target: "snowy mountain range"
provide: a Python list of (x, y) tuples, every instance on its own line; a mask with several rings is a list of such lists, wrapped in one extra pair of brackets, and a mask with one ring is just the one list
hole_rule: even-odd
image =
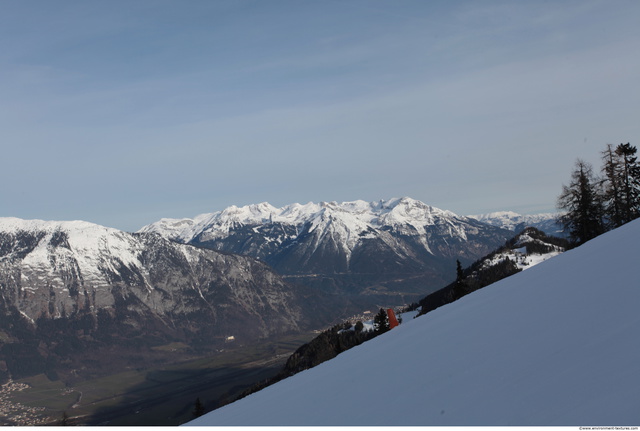
[(222, 251), (252, 256), (265, 261), (286, 278), (330, 293), (358, 297), (360, 308), (383, 304), (408, 302), (444, 285), (454, 276), (456, 258), (467, 264), (495, 249), (511, 236), (512, 232), (424, 204), (419, 201), (406, 197), (374, 202), (357, 201), (340, 203), (332, 202), (292, 204), (278, 209), (267, 203), (237, 207), (233, 206), (221, 211), (201, 215), (191, 219), (164, 219), (143, 228), (139, 232), (154, 232), (172, 240)]
[(527, 227), (533, 227), (549, 235), (560, 237), (566, 237), (563, 226), (557, 222), (558, 213), (546, 213), (531, 215), (523, 215), (510, 211), (501, 211), (484, 214), (467, 216), (482, 222), (516, 232), (520, 232)]
[[(245, 341), (320, 325), (372, 307), (409, 303), (442, 286), (453, 278), (456, 258), (468, 264), (504, 243), (511, 232), (442, 210), (407, 197), (369, 203), (363, 201), (295, 204), (280, 208), (261, 203), (180, 220), (163, 219), (132, 234), (82, 221), (61, 222), (0, 218), (0, 306), (4, 312), (0, 322), (0, 377), (37, 371), (65, 360), (59, 353), (69, 356), (73, 348), (56, 344), (55, 338), (75, 339), (77, 348), (85, 351), (123, 340), (119, 347), (127, 345), (126, 339), (138, 337), (150, 345), (178, 340), (193, 348), (212, 348), (229, 336)], [(19, 353), (11, 347), (35, 345), (42, 341), (40, 348), (21, 347)], [(23, 364), (34, 364), (30, 372), (24, 369)]]
[[(110, 364), (123, 360), (126, 355), (114, 355), (114, 349), (129, 349), (127, 354), (178, 340), (191, 348), (208, 350), (224, 344), (225, 337), (232, 336), (240, 343), (289, 332), (295, 332), (312, 324), (315, 314), (309, 303), (313, 301), (313, 293), (300, 287), (294, 288), (263, 263), (249, 257), (226, 254), (169, 241), (155, 234), (132, 234), (81, 221), (54, 222), (0, 218), (0, 359), (0, 377), (27, 375), (57, 368), (57, 364), (86, 358), (92, 352), (92, 360), (100, 362), (99, 350), (106, 347)], [(86, 368), (91, 361), (86, 361), (81, 367)]]
[(435, 208), (407, 197), (374, 202), (356, 201), (339, 203), (335, 202), (308, 203), (303, 205), (296, 203), (280, 208), (276, 208), (266, 202), (242, 207), (231, 206), (221, 211), (198, 216), (194, 219), (164, 219), (141, 229), (141, 232), (153, 231), (182, 242), (190, 242), (199, 236), (201, 242), (226, 236), (233, 230), (236, 224), (251, 225), (258, 225), (273, 223), (296, 226), (303, 226), (308, 223), (312, 224), (309, 230), (326, 229), (329, 219), (338, 219), (344, 229), (345, 246), (351, 250), (358, 235), (371, 229), (386, 226), (408, 229), (422, 234), (426, 233), (425, 226), (434, 225), (440, 220), (459, 218), (454, 213)]
[(640, 424), (640, 411), (636, 408), (640, 394), (640, 317), (637, 312), (640, 296), (637, 280), (637, 258), (640, 254), (640, 220), (636, 220), (524, 271), (472, 293), (455, 302), (410, 321), (329, 361), (192, 421), (187, 425), (228, 426), (245, 425), (347, 426), (402, 425), (427, 426), (635, 426)]

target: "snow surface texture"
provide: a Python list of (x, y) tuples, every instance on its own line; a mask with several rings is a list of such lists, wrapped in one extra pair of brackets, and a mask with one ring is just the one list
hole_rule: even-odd
[(195, 420), (187, 425), (449, 425), (474, 426), (518, 425), (529, 426), (640, 425), (640, 312), (640, 283), (636, 272), (640, 252), (640, 219), (532, 268), (496, 283), (414, 320), (406, 321), (399, 327), (318, 366)]

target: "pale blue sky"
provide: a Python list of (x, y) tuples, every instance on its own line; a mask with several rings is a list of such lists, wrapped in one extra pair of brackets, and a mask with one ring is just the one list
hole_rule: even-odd
[(640, 1), (523, 1), (329, 0), (253, 1), (103, 0), (0, 0), (0, 140), (3, 149), (0, 176), (0, 216), (62, 220), (80, 219), (131, 231), (164, 217), (189, 217), (235, 205), (267, 201), (276, 206), (297, 202), (373, 200), (407, 196), (462, 214), (509, 210), (525, 213), (553, 211), (562, 184), (567, 182), (576, 157), (581, 157), (599, 167), (599, 153), (607, 143), (640, 143)]

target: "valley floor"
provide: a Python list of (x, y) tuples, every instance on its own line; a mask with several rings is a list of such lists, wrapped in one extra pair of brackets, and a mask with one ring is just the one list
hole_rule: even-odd
[(280, 339), (276, 342), (265, 342), (246, 347), (231, 347), (213, 357), (202, 358), (164, 367), (137, 371), (132, 370), (109, 376), (80, 382), (68, 388), (62, 381), (50, 381), (42, 374), (4, 385), (0, 389), (0, 425), (60, 425), (64, 414), (69, 425), (176, 425), (192, 420), (195, 401), (199, 397), (207, 411), (224, 405), (247, 388), (276, 374), (293, 351), (316, 335), (310, 332)]

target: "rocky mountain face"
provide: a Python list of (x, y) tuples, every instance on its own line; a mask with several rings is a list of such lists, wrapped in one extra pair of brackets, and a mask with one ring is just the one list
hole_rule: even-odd
[(256, 257), (266, 262), (286, 278), (331, 293), (352, 299), (362, 306), (410, 302), (427, 292), (441, 287), (455, 276), (455, 259), (470, 263), (504, 243), (512, 232), (432, 207), (409, 197), (369, 203), (364, 201), (297, 204), (276, 208), (266, 203), (241, 207), (230, 207), (222, 211), (201, 215), (193, 219), (164, 219), (143, 228), (140, 232), (154, 232), (172, 240), (218, 250)]
[(287, 283), (265, 264), (249, 257), (228, 254), (169, 241), (156, 234), (148, 233), (131, 234), (85, 222), (47, 222), (0, 218), (0, 378), (17, 377), (45, 371), (56, 374), (61, 368), (82, 369), (103, 367), (100, 351), (109, 350), (107, 368), (120, 361), (140, 364), (142, 351), (163, 351), (159, 346), (178, 342), (178, 347), (192, 351), (217, 349), (232, 337), (237, 344), (308, 328), (314, 319), (314, 310), (308, 307), (310, 292)]
[(502, 211), (478, 215), (470, 215), (469, 217), (491, 225), (503, 228), (519, 233), (527, 227), (533, 227), (543, 232), (548, 235), (559, 237), (566, 237), (563, 226), (557, 222), (558, 213), (547, 213), (531, 215), (523, 215), (509, 211)]

